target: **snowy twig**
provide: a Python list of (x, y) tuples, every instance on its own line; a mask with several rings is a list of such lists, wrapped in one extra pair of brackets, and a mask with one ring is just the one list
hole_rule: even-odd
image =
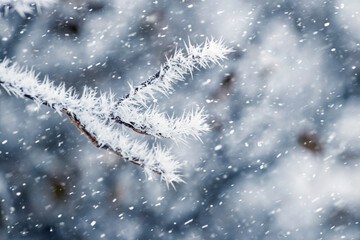
[(220, 64), (219, 61), (226, 59), (226, 55), (234, 51), (233, 49), (226, 47), (221, 40), (217, 41), (213, 39), (206, 39), (205, 42), (199, 45), (194, 45), (189, 41), (187, 46), (185, 43), (186, 54), (184, 54), (182, 49), (176, 51), (172, 57), (167, 59), (167, 62), (162, 66), (158, 72), (147, 80), (136, 87), (130, 85), (131, 89), (127, 95), (118, 101), (117, 105), (125, 104), (126, 105), (145, 105), (149, 98), (154, 96), (155, 92), (159, 92), (167, 96), (172, 89), (173, 91), (173, 86), (176, 82), (185, 80), (185, 74), (192, 74), (194, 69), (203, 68), (208, 68), (210, 63)]
[(54, 109), (58, 112), (66, 114), (80, 131), (85, 134), (96, 147), (106, 149), (135, 164), (142, 166), (148, 175), (154, 172), (161, 175), (168, 185), (183, 181), (179, 173), (181, 165), (171, 154), (169, 150), (162, 148), (159, 144), (149, 147), (147, 143), (129, 139), (121, 128), (123, 126), (129, 127), (140, 133), (177, 139), (187, 135), (198, 137), (200, 132), (205, 131), (207, 127), (205, 116), (202, 109), (185, 113), (180, 118), (166, 117), (158, 111), (156, 106), (146, 107), (146, 99), (156, 91), (166, 94), (172, 88), (171, 84), (184, 78), (184, 74), (191, 73), (196, 66), (206, 67), (211, 62), (217, 62), (225, 57), (223, 54), (229, 51), (220, 43), (208, 39), (203, 47), (188, 45), (187, 50), (187, 57), (183, 56), (181, 51), (177, 51), (172, 59), (168, 60), (166, 73), (160, 71), (158, 81), (154, 79), (118, 101), (113, 93), (99, 93), (85, 86), (81, 97), (71, 88), (67, 90), (63, 83), (56, 87), (46, 76), (43, 81), (39, 81), (34, 71), (21, 68), (7, 60), (0, 63), (0, 85), (10, 94), (23, 98), (28, 98), (40, 105), (44, 104)]

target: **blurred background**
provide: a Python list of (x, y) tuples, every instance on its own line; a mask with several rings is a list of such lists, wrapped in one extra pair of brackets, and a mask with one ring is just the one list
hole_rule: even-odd
[(195, 106), (204, 107), (209, 114), (210, 132), (202, 135), (202, 142), (190, 139), (187, 144), (175, 144), (171, 141), (159, 140), (129, 132), (133, 136), (150, 142), (159, 141), (164, 145), (171, 146), (178, 159), (186, 164), (183, 173), (186, 184), (176, 185), (176, 190), (167, 188), (164, 182), (147, 180), (141, 168), (125, 162), (104, 150), (97, 149), (75, 128), (67, 118), (46, 107), (39, 110), (34, 102), (13, 97), (0, 88), (0, 238), (30, 240), (154, 239), (360, 239), (360, 77), (360, 2), (356, 0), (276, 0), (272, 1), (218, 0), (110, 0), (106, 1), (84, 0), (73, 1), (59, 0), (57, 4), (44, 8), (22, 17), (15, 11), (5, 12), (4, 7), (0, 8), (0, 59), (9, 58), (24, 66), (31, 67), (43, 77), (47, 75), (57, 84), (64, 82), (80, 91), (86, 85), (104, 91), (111, 90), (121, 96), (129, 90), (127, 82), (140, 83), (156, 72), (164, 61), (189, 38), (193, 43), (201, 43), (208, 37), (221, 38), (236, 51), (221, 66), (194, 72), (194, 76), (175, 86), (176, 91), (168, 98), (159, 95), (157, 100), (163, 111), (177, 115)]

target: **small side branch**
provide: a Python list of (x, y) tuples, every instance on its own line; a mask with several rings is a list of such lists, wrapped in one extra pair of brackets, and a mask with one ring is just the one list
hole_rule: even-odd
[[(196, 69), (209, 67), (211, 63), (218, 64), (221, 60), (225, 59), (227, 54), (233, 52), (233, 50), (224, 46), (223, 41), (216, 41), (212, 39), (206, 39), (205, 43), (198, 45), (193, 45), (189, 42), (186, 46), (185, 55), (181, 49), (175, 52), (160, 69), (157, 73), (136, 87), (130, 85), (131, 89), (129, 93), (117, 101), (115, 108), (110, 116), (115, 121), (128, 127), (139, 133), (158, 137), (184, 140), (186, 136), (192, 136), (198, 138), (200, 133), (209, 130), (205, 120), (207, 116), (203, 114), (202, 110), (193, 111), (191, 113), (184, 113), (181, 118), (168, 118), (157, 110), (157, 108), (148, 108), (147, 103), (152, 96), (157, 92), (168, 95), (176, 82), (185, 80), (185, 75), (190, 74)], [(159, 128), (158, 122), (164, 123)], [(138, 109), (144, 109), (142, 113)]]

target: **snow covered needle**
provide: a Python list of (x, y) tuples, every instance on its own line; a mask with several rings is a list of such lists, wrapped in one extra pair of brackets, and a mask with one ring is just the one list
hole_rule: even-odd
[(206, 119), (203, 109), (186, 112), (180, 117), (169, 117), (164, 113), (159, 112), (157, 105), (147, 105), (149, 98), (158, 92), (168, 95), (174, 83), (184, 80), (184, 76), (201, 67), (209, 67), (209, 63), (218, 63), (232, 50), (225, 47), (221, 41), (206, 40), (204, 44), (194, 46), (189, 43), (186, 47), (186, 55), (180, 50), (175, 52), (174, 56), (168, 59), (166, 64), (162, 66), (159, 72), (138, 87), (132, 87), (130, 93), (119, 99), (112, 93), (98, 93), (94, 90), (85, 86), (81, 97), (71, 88), (67, 90), (63, 84), (56, 86), (46, 77), (43, 81), (39, 81), (38, 76), (32, 71), (18, 67), (16, 63), (12, 64), (7, 59), (0, 63), (0, 85), (9, 93), (18, 97), (31, 99), (40, 105), (46, 105), (54, 109), (58, 112), (66, 114), (74, 124), (96, 147), (108, 150), (137, 165), (142, 166), (149, 177), (155, 173), (159, 174), (166, 183), (174, 186), (174, 183), (183, 182), (180, 171), (182, 164), (172, 156), (171, 152), (158, 144), (151, 146), (147, 143), (132, 139), (125, 133), (124, 127), (130, 128), (138, 133), (184, 141), (186, 136), (191, 136), (199, 138), (200, 133), (208, 130)]

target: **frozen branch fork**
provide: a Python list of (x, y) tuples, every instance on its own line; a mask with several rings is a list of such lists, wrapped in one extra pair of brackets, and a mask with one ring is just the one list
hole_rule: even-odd
[(41, 105), (46, 105), (54, 109), (58, 112), (66, 114), (80, 131), (85, 134), (96, 147), (109, 150), (120, 156), (125, 160), (131, 162), (144, 168), (145, 173), (150, 176), (154, 173), (158, 173), (165, 182), (172, 185), (177, 182), (182, 182), (181, 175), (181, 163), (173, 157), (170, 151), (158, 144), (151, 146), (147, 143), (132, 139), (125, 135), (123, 127), (127, 127), (141, 134), (183, 141), (189, 136), (199, 138), (199, 134), (208, 130), (206, 122), (206, 116), (202, 109), (192, 110), (179, 117), (168, 117), (166, 113), (159, 112), (157, 105), (150, 101), (156, 92), (167, 95), (173, 90), (173, 86), (176, 82), (185, 80), (185, 75), (191, 74), (195, 69), (206, 68), (213, 64), (219, 64), (232, 50), (224, 46), (223, 42), (207, 39), (202, 45), (185, 44), (185, 50), (176, 50), (173, 56), (169, 58), (157, 73), (146, 81), (135, 87), (131, 85), (129, 93), (122, 98), (118, 98), (112, 93), (98, 93), (94, 90), (85, 86), (81, 96), (71, 88), (66, 89), (64, 84), (56, 86), (46, 77), (41, 82), (33, 71), (22, 68), (8, 60), (3, 60), (0, 64), (0, 85), (9, 93), (17, 97), (30, 99)]

